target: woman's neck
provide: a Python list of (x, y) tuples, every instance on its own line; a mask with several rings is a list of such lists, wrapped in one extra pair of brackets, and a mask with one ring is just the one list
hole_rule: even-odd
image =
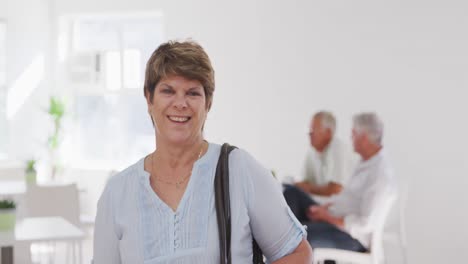
[(206, 151), (206, 147), (207, 143), (202, 139), (204, 138), (199, 138), (187, 144), (182, 145), (178, 144), (172, 144), (168, 142), (161, 141), (157, 141), (157, 146), (156, 150), (153, 154), (155, 163), (161, 166), (166, 166), (171, 169), (192, 165), (195, 161), (199, 159), (202, 154)]

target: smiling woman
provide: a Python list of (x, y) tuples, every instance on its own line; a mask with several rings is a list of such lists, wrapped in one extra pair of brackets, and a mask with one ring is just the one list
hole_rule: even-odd
[(162, 79), (155, 88), (152, 101), (149, 96), (147, 99), (149, 112), (155, 125), (156, 133), (156, 137), (165, 137), (170, 142), (177, 144), (187, 142), (196, 142), (199, 138), (199, 134), (205, 121), (208, 110), (206, 107), (205, 93), (201, 84), (198, 80), (189, 80), (184, 77), (176, 75), (172, 75)]
[[(94, 263), (223, 263), (251, 263), (253, 259), (252, 240), (253, 236), (267, 259), (273, 263), (311, 263), (311, 248), (305, 239), (306, 232), (287, 206), (279, 186), (269, 171), (262, 166), (244, 150), (233, 150), (229, 159), (231, 210), (231, 255), (226, 259), (221, 259), (214, 196), (214, 179), (221, 146), (204, 140), (202, 133), (207, 114), (210, 109), (215, 85), (214, 72), (208, 56), (200, 45), (194, 42), (169, 42), (161, 45), (153, 54), (147, 63), (144, 90), (148, 111), (155, 129), (156, 147), (154, 151), (110, 180), (99, 200), (94, 242)], [(274, 223), (268, 219), (275, 219)]]

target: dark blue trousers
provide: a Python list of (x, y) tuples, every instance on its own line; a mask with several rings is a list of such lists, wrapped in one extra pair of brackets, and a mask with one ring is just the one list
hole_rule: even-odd
[(292, 185), (283, 185), (284, 189), (283, 192), (285, 199), (292, 211), (300, 222), (307, 227), (307, 238), (312, 247), (321, 248), (334, 248), (361, 252), (365, 252), (367, 251), (361, 243), (345, 232), (333, 225), (325, 222), (309, 220), (306, 214), (307, 209), (312, 205), (318, 205), (311, 197), (300, 189)]

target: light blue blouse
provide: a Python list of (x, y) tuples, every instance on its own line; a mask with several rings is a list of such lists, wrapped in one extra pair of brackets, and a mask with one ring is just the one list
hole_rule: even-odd
[[(219, 264), (219, 241), (214, 199), (214, 177), (221, 146), (211, 143), (206, 154), (195, 162), (187, 188), (175, 212), (160, 199), (152, 189), (149, 182), (149, 173), (144, 170), (144, 158), (110, 179), (99, 201), (94, 234), (94, 264), (142, 263), (147, 264), (166, 263)], [(304, 229), (291, 212), (283, 197), (281, 187), (268, 170), (263, 167), (250, 155), (242, 149), (235, 149), (230, 155), (230, 185), (232, 233), (231, 244), (232, 263), (252, 263), (252, 233), (256, 239), (268, 261), (274, 261), (294, 251), (306, 234)]]

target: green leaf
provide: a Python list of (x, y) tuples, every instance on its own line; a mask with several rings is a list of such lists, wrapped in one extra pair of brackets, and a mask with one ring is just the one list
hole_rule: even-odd
[(52, 149), (56, 149), (58, 147), (59, 143), (58, 135), (57, 134), (53, 134), (55, 135), (49, 137), (48, 142), (49, 147)]
[(50, 104), (48, 113), (55, 119), (60, 119), (63, 117), (65, 110), (65, 106), (64, 102), (59, 99), (55, 97), (51, 97), (50, 100)]
[(36, 160), (28, 160), (27, 163), (26, 167), (26, 171), (35, 171), (35, 166)]
[(7, 200), (0, 200), (0, 209), (15, 209), (16, 207), (15, 201), (11, 200), (5, 199)]

